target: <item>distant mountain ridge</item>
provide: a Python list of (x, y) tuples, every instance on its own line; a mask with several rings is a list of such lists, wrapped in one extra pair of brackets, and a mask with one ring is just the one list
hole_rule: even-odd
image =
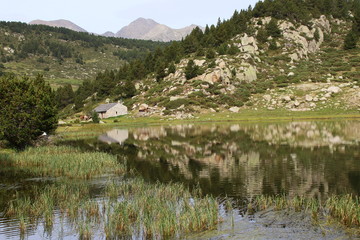
[[(166, 42), (173, 41), (178, 41), (190, 34), (192, 30), (198, 26), (194, 24), (180, 29), (174, 29), (163, 24), (161, 24), (151, 19), (139, 18), (137, 19), (121, 29), (116, 33), (108, 31), (100, 35), (110, 37), (115, 37), (131, 39), (151, 40), (156, 41)], [(80, 32), (87, 32), (87, 31), (74, 23), (70, 21), (62, 19), (57, 20), (48, 21), (40, 20), (35, 20), (28, 23), (31, 25), (45, 25), (55, 27), (63, 27), (72, 30)], [(203, 29), (202, 27), (199, 28)]]
[(167, 42), (170, 41), (176, 41), (180, 40), (190, 34), (193, 29), (197, 27), (197, 25), (192, 25), (179, 29), (174, 29), (162, 24), (158, 23), (151, 19), (139, 18), (132, 22), (127, 26), (124, 27), (114, 35), (117, 37), (137, 39), (150, 40)]
[(87, 32), (86, 30), (77, 25), (70, 21), (62, 19), (57, 20), (48, 21), (40, 20), (34, 20), (28, 23), (31, 25), (45, 25), (55, 27), (63, 27), (72, 30), (80, 32)]

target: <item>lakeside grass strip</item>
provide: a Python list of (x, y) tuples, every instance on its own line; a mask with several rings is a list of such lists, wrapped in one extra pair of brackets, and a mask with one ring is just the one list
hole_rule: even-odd
[(75, 179), (89, 179), (95, 176), (107, 173), (115, 173), (119, 174), (125, 172), (125, 166), (116, 161), (116, 157), (105, 153), (96, 152), (94, 153), (82, 152), (78, 149), (66, 146), (45, 146), (47, 147), (30, 148), (22, 152), (6, 154), (0, 154), (0, 163), (2, 166), (13, 167), (18, 169), (25, 170), (39, 176), (58, 177), (65, 177)]
[(318, 222), (319, 216), (325, 216), (341, 224), (347, 228), (356, 230), (357, 233), (360, 233), (359, 229), (360, 227), (360, 197), (348, 194), (346, 195), (336, 195), (329, 198), (323, 203), (316, 199), (311, 199), (303, 197), (299, 197), (289, 198), (285, 196), (259, 196), (249, 203), (248, 212), (260, 211), (272, 208), (275, 210), (292, 210), (296, 212), (305, 212), (310, 213), (314, 222)]

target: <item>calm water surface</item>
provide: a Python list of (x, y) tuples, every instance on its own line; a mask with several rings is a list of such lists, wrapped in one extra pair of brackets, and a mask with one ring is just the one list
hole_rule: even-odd
[[(109, 152), (118, 156), (119, 161), (126, 161), (129, 169), (133, 169), (146, 180), (152, 182), (158, 181), (166, 183), (171, 182), (181, 182), (190, 187), (199, 186), (204, 193), (216, 196), (229, 196), (239, 200), (248, 199), (261, 194), (273, 195), (278, 194), (286, 194), (290, 196), (303, 195), (323, 200), (333, 194), (352, 193), (360, 196), (360, 121), (348, 121), (323, 121), (303, 122), (208, 124), (204, 125), (194, 124), (176, 125), (136, 128), (115, 128), (104, 133), (97, 137), (81, 140), (63, 142), (66, 144), (80, 147), (85, 150)], [(35, 178), (20, 172), (13, 172), (3, 168), (0, 173), (0, 239), (19, 239), (17, 219), (6, 219), (1, 216), (7, 203), (16, 191), (26, 195), (27, 187), (33, 185), (49, 184), (53, 179)], [(60, 236), (67, 239), (77, 239), (76, 232), (61, 225), (55, 225), (53, 234), (46, 233), (40, 225), (29, 233), (27, 239), (56, 239)], [(94, 188), (101, 188), (106, 180), (101, 180), (90, 182)]]

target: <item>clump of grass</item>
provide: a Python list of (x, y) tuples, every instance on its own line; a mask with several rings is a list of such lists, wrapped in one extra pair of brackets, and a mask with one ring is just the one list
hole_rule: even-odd
[(90, 199), (90, 188), (83, 183), (79, 184), (68, 182), (59, 182), (44, 188), (34, 187), (32, 197), (19, 197), (10, 203), (6, 212), (8, 216), (41, 219), (47, 229), (51, 229), (53, 225), (55, 210), (59, 210), (62, 218), (66, 217), (77, 229), (81, 239), (88, 239), (92, 236), (90, 223), (95, 223), (99, 226), (103, 226), (105, 235), (110, 239), (131, 236), (136, 233), (147, 238), (171, 237), (185, 233), (201, 231), (215, 228), (219, 220), (218, 203), (213, 197), (200, 197), (200, 191), (189, 192), (182, 184), (149, 184), (138, 178), (129, 180), (108, 183), (104, 191), (105, 198), (100, 202)]
[(302, 211), (311, 214), (313, 221), (317, 223), (320, 215), (327, 216), (327, 212), (329, 217), (338, 222), (349, 228), (358, 228), (360, 225), (360, 198), (349, 195), (345, 195), (341, 196), (333, 196), (323, 203), (318, 200), (314, 199), (310, 199), (303, 197), (299, 197), (289, 198), (285, 196), (260, 196), (250, 203), (254, 206), (256, 206), (256, 210), (259, 211), (271, 208), (274, 208), (274, 210), (292, 210), (296, 212), (300, 212)]
[(161, 184), (151, 185), (147, 184), (142, 180), (137, 179), (128, 182), (127, 184), (119, 183), (121, 184), (111, 183), (107, 190), (107, 196), (113, 196), (115, 188), (118, 192), (127, 194), (121, 194), (120, 202), (114, 200), (108, 213), (108, 221), (104, 230), (108, 234), (113, 228), (112, 237), (129, 235), (138, 228), (141, 233), (148, 238), (157, 238), (157, 236), (166, 236), (170, 237), (176, 234), (213, 229), (219, 221), (218, 214), (218, 204), (216, 200), (210, 197), (201, 198), (198, 196), (194, 196), (180, 184), (175, 184), (165, 185)]
[(45, 146), (47, 147), (33, 148), (29, 148), (23, 152), (5, 155), (0, 155), (0, 163), (6, 166), (11, 166), (27, 170), (33, 173), (41, 176), (62, 177), (84, 179), (89, 179), (95, 176), (109, 172), (114, 173), (125, 173), (125, 167), (117, 162), (116, 157), (109, 154), (97, 152), (82, 152), (78, 149), (72, 147), (62, 146)]
[(360, 198), (356, 196), (357, 197), (355, 197), (351, 195), (346, 195), (344, 196), (334, 196), (328, 199), (325, 204), (326, 207), (329, 211), (330, 215), (334, 218), (338, 220), (344, 225), (348, 227), (360, 227)]

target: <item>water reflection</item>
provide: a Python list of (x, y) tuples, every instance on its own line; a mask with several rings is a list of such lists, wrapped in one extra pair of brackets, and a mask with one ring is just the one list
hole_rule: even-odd
[(108, 144), (117, 143), (121, 144), (129, 137), (129, 133), (127, 129), (114, 129), (110, 131), (109, 131), (102, 135), (98, 138), (99, 140)]
[[(219, 196), (250, 197), (260, 194), (276, 194), (285, 193), (291, 195), (302, 195), (321, 198), (333, 193), (350, 193), (360, 194), (360, 151), (359, 147), (360, 135), (360, 121), (338, 121), (334, 122), (294, 122), (271, 124), (262, 123), (256, 124), (227, 124), (197, 125), (191, 124), (130, 129), (122, 145), (96, 143), (86, 140), (76, 143), (82, 145), (91, 145), (115, 154), (119, 155), (119, 159), (127, 159), (128, 164), (139, 172), (145, 178), (150, 181), (160, 181), (165, 182), (180, 181), (191, 186), (199, 184), (205, 193), (209, 193)], [(115, 130), (121, 132), (126, 130)]]

